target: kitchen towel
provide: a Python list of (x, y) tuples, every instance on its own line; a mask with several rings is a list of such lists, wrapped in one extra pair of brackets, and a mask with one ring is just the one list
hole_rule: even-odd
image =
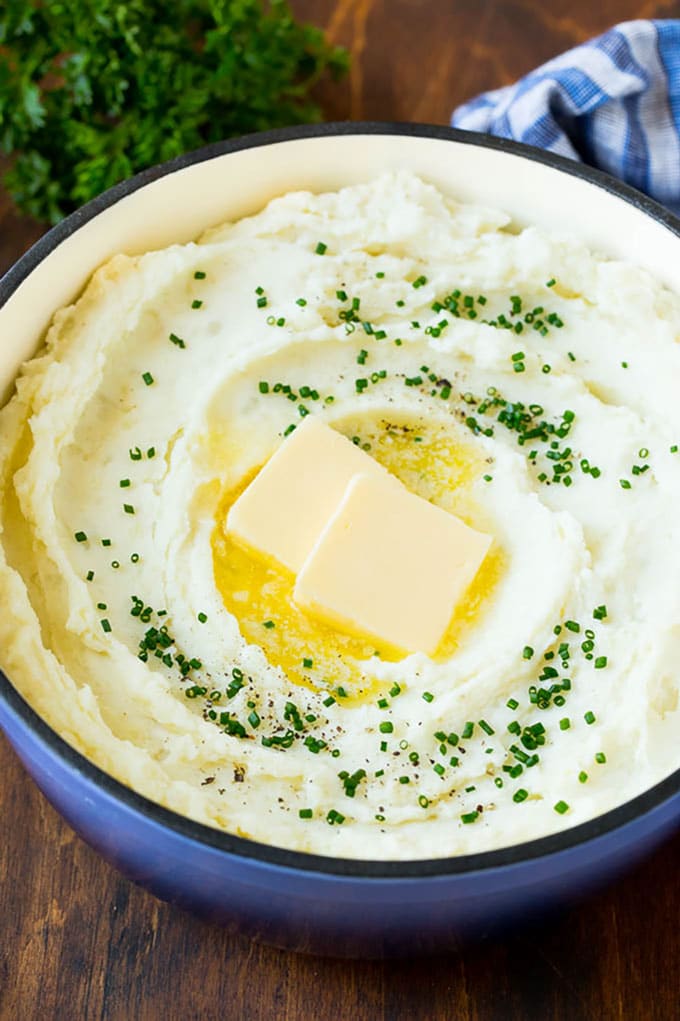
[(538, 67), (513, 85), (487, 92), (456, 109), (451, 120), (456, 127), (514, 139), (590, 164), (611, 173), (680, 214), (680, 19), (628, 21)]

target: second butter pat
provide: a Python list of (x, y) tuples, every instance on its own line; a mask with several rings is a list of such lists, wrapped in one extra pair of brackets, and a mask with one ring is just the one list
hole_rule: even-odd
[(456, 517), (376, 473), (357, 475), (351, 480), (340, 503), (298, 575), (293, 597), (301, 608), (340, 629), (361, 633), (406, 652), (434, 653), (445, 634), (457, 604), (476, 575), (491, 544), (491, 537), (473, 530)]

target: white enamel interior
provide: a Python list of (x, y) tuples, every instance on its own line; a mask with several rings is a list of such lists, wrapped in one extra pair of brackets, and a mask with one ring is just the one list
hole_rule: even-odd
[(328, 190), (370, 179), (387, 169), (405, 168), (416, 172), (459, 199), (495, 206), (509, 212), (518, 224), (533, 223), (559, 233), (568, 233), (604, 253), (642, 265), (671, 288), (680, 292), (680, 240), (673, 232), (627, 202), (586, 181), (520, 156), (453, 141), (401, 135), (352, 134), (291, 140), (225, 154), (189, 166), (157, 179), (116, 202), (67, 237), (34, 269), (0, 310), (0, 402), (7, 398), (21, 363), (34, 353), (55, 310), (73, 301), (93, 271), (116, 252), (134, 254), (193, 239), (209, 226), (256, 212), (271, 198), (293, 189)]

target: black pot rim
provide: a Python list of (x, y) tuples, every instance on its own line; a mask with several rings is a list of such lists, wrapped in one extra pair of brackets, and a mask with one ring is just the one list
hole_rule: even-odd
[[(498, 849), (446, 858), (386, 861), (335, 857), (290, 850), (240, 837), (197, 822), (166, 808), (125, 786), (71, 746), (36, 713), (0, 670), (0, 697), (10, 710), (45, 745), (71, 769), (134, 812), (144, 816), (184, 838), (241, 859), (304, 873), (317, 873), (357, 880), (420, 880), (496, 870), (565, 852), (630, 825), (680, 795), (680, 768), (646, 791), (617, 807), (576, 826), (549, 835)], [(644, 194), (601, 171), (522, 143), (438, 125), (391, 122), (347, 122), (297, 126), (257, 133), (212, 144), (153, 167), (109, 189), (60, 222), (35, 243), (0, 280), (0, 309), (29, 275), (63, 241), (104, 210), (153, 181), (193, 165), (234, 152), (295, 140), (352, 135), (391, 135), (449, 141), (485, 148), (525, 158), (581, 179), (621, 199), (652, 218), (680, 238), (680, 219)]]

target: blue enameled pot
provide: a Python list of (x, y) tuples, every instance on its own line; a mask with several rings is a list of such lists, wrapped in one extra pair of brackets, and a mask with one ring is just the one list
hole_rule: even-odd
[[(680, 769), (638, 797), (590, 821), (557, 834), (499, 850), (445, 859), (389, 862), (341, 859), (287, 851), (220, 832), (166, 810), (119, 783), (77, 752), (43, 722), (5, 676), (0, 673), (0, 725), (39, 788), (75, 830), (119, 870), (163, 899), (274, 945), (325, 955), (372, 957), (440, 952), (531, 912), (564, 902), (613, 877), (646, 854), (680, 824)], [(93, 270), (115, 252), (135, 253), (193, 238), (210, 225), (256, 211), (272, 196), (293, 189), (327, 190), (366, 179), (389, 168), (407, 167), (460, 198), (506, 209), (516, 220), (567, 232), (606, 254), (634, 261), (680, 292), (680, 221), (650, 200), (603, 174), (529, 147), (439, 127), (386, 124), (332, 124), (266, 133), (211, 146), (146, 172), (106, 192), (50, 231), (0, 281), (0, 396), (7, 397), (21, 362), (33, 354), (54, 311), (74, 299)]]

